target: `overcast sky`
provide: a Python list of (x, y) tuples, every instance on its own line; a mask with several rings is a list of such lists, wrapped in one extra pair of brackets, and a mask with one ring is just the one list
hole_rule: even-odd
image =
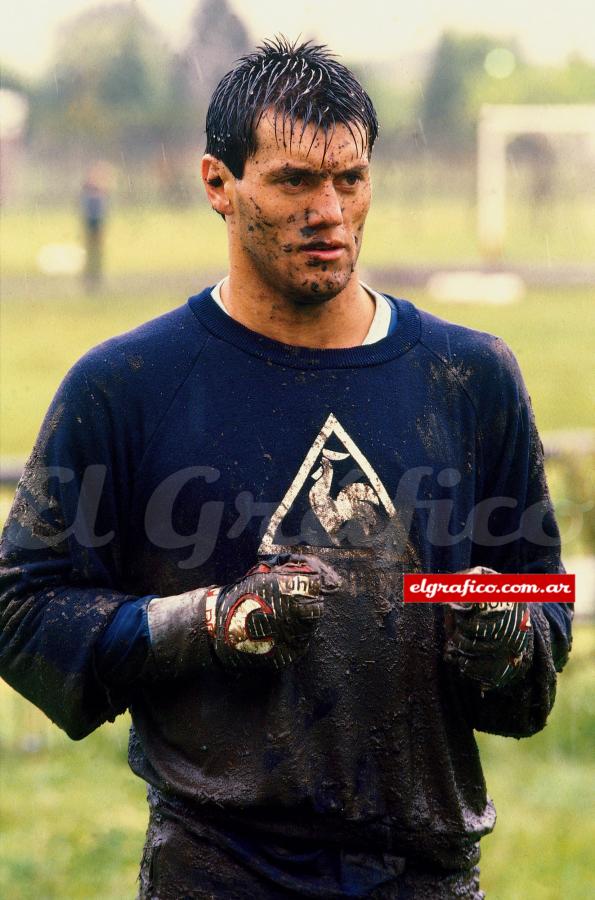
[[(486, 32), (505, 37), (516, 36), (529, 59), (539, 62), (561, 63), (569, 53), (577, 52), (595, 62), (595, 0), (450, 0), (402, 0), (392, 3), (388, 0), (292, 0), (251, 0), (244, 4), (231, 0), (237, 10), (243, 8), (242, 16), (256, 41), (280, 31), (290, 37), (314, 35), (331, 45), (335, 52), (353, 59), (373, 57), (398, 61), (400, 55), (430, 49), (443, 28)], [(55, 30), (63, 20), (98, 3), (93, 0), (18, 0), (6, 5), (0, 20), (0, 60), (27, 74), (39, 73), (50, 59)], [(190, 17), (198, 0), (137, 0), (138, 4), (164, 33), (174, 48), (183, 44)]]

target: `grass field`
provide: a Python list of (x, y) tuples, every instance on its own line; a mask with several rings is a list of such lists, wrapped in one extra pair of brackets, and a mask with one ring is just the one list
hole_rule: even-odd
[[(108, 274), (106, 291), (90, 298), (82, 294), (76, 281), (44, 279), (35, 269), (35, 255), (45, 242), (79, 240), (76, 218), (70, 210), (3, 213), (2, 272), (5, 278), (1, 324), (0, 385), (1, 456), (23, 457), (29, 452), (46, 407), (66, 370), (87, 348), (183, 302), (186, 294), (203, 287), (202, 270), (224, 273), (225, 246), (224, 225), (201, 207), (175, 212), (156, 209), (114, 211), (107, 246)], [(0, 681), (0, 897), (12, 900), (125, 900), (135, 895), (135, 880), (146, 821), (143, 786), (126, 766), (127, 718), (104, 727), (81, 743), (74, 744)], [(488, 785), (499, 811), (498, 829), (484, 842), (483, 879), (489, 900), (581, 900), (592, 894), (588, 886), (591, 849), (595, 836), (587, 786), (593, 779), (592, 743), (595, 732), (593, 690), (595, 628), (585, 625), (579, 627), (572, 661), (561, 679), (557, 705), (545, 732), (523, 743), (480, 735)], [(593, 291), (585, 288), (553, 292), (532, 290), (520, 304), (501, 308), (433, 304), (421, 293), (410, 295), (415, 302), (441, 316), (502, 335), (518, 356), (533, 399), (541, 430), (592, 427), (591, 407), (595, 393), (591, 340), (595, 324)], [(397, 208), (379, 203), (371, 219), (363, 258), (367, 266), (389, 266), (402, 262), (475, 258), (473, 212), (462, 204), (419, 208), (405, 201)], [(510, 257), (586, 261), (595, 242), (595, 223), (579, 202), (572, 215), (532, 228), (524, 210), (514, 210)], [(554, 472), (557, 500), (588, 505), (593, 493), (582, 468), (570, 479)], [(402, 296), (399, 285), (374, 285)], [(580, 533), (567, 551), (582, 546)]]
[[(106, 257), (111, 274), (196, 272), (217, 269), (224, 265), (226, 257), (225, 225), (202, 201), (195, 206), (179, 209), (148, 205), (142, 208), (126, 207), (114, 210), (106, 230)], [(361, 260), (364, 267), (387, 267), (406, 263), (479, 261), (475, 212), (469, 200), (444, 197), (425, 202), (390, 190), (390, 201), (386, 200), (381, 177), (376, 183), (376, 198), (368, 219)], [(576, 196), (571, 205), (557, 204), (552, 212), (535, 219), (524, 205), (510, 203), (505, 253), (510, 260), (548, 264), (565, 261), (581, 263), (592, 262), (595, 243), (595, 218), (592, 214), (592, 198)], [(5, 275), (29, 275), (35, 271), (37, 253), (43, 245), (56, 242), (80, 242), (81, 237), (76, 208), (51, 209), (42, 208), (20, 211), (4, 210), (2, 220), (2, 270)]]

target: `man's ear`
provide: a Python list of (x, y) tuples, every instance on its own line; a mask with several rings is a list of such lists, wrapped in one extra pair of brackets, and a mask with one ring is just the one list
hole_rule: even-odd
[(202, 159), (201, 166), (201, 175), (211, 207), (222, 216), (229, 215), (233, 210), (228, 194), (233, 177), (230, 171), (222, 161), (209, 154), (205, 154)]

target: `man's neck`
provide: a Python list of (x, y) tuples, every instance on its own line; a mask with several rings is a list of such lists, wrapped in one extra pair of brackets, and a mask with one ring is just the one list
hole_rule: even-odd
[(246, 327), (271, 339), (290, 345), (324, 349), (339, 349), (361, 345), (368, 333), (375, 311), (375, 301), (362, 286), (354, 272), (347, 287), (333, 299), (315, 305), (299, 304), (272, 290), (262, 289), (250, 290), (246, 283), (234, 278), (233, 270), (221, 286), (221, 297), (227, 311), (234, 319)]

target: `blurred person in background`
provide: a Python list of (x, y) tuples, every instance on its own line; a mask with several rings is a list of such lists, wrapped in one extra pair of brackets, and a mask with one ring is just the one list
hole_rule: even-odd
[(96, 162), (89, 170), (82, 186), (80, 197), (81, 212), (84, 231), (86, 259), (85, 258), (84, 282), (88, 291), (92, 292), (100, 288), (103, 278), (103, 254), (105, 223), (107, 214), (109, 175), (109, 170), (105, 163)]
[(499, 572), (558, 573), (561, 569), (558, 533), (545, 482), (542, 451), (523, 381), (511, 351), (497, 338), (445, 322), (360, 282), (356, 267), (371, 195), (369, 162), (378, 127), (373, 104), (357, 80), (326, 48), (278, 39), (240, 60), (216, 87), (208, 112), (203, 179), (211, 206), (224, 220), (229, 242), (229, 275), (175, 310), (89, 352), (68, 374), (51, 406), (18, 490), (3, 538), (0, 661), (1, 675), (77, 740), (131, 708), (130, 766), (148, 785), (150, 819), (140, 876), (140, 898), (350, 897), (479, 898), (479, 842), (496, 824), (473, 733), (475, 729), (521, 738), (543, 729), (570, 646), (570, 614), (562, 604), (510, 604), (481, 620), (479, 610), (403, 603), (404, 572), (458, 572), (477, 567)]

